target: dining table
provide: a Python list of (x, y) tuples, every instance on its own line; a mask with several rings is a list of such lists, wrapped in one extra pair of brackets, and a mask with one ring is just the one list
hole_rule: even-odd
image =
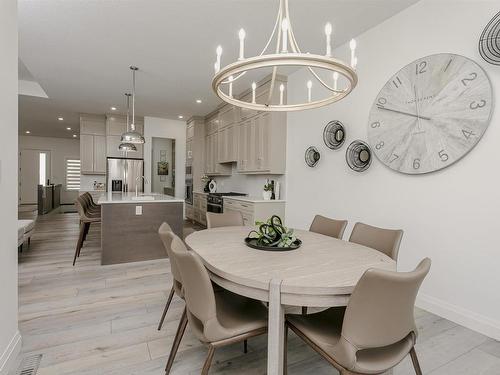
[(346, 306), (357, 282), (366, 270), (373, 268), (396, 270), (396, 262), (382, 252), (368, 247), (305, 230), (295, 230), (293, 234), (303, 242), (298, 249), (287, 251), (266, 251), (248, 247), (244, 240), (253, 228), (249, 227), (234, 226), (209, 229), (195, 232), (186, 237), (185, 241), (188, 247), (200, 256), (213, 282), (234, 293), (268, 303), (268, 346), (267, 375), (282, 375), (284, 368), (283, 360), (285, 312), (294, 307), (321, 308), (340, 306)]

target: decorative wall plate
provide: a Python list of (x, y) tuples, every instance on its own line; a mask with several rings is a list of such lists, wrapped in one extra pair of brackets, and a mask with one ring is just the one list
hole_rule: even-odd
[(336, 150), (340, 148), (344, 144), (346, 136), (345, 135), (345, 129), (342, 123), (337, 120), (330, 121), (325, 127), (323, 134), (323, 139), (326, 146), (331, 149)]
[(372, 153), (370, 148), (367, 143), (360, 140), (354, 140), (348, 147), (346, 151), (346, 161), (349, 167), (353, 170), (357, 172), (362, 172), (369, 168), (371, 164), (372, 158)]
[(484, 60), (491, 64), (500, 65), (500, 11), (492, 18), (486, 26), (481, 35), (479, 42), (479, 50), (480, 54)]
[(321, 155), (317, 148), (313, 146), (311, 146), (306, 150), (305, 155), (305, 161), (308, 166), (312, 168), (316, 166), (319, 161), (321, 157)]

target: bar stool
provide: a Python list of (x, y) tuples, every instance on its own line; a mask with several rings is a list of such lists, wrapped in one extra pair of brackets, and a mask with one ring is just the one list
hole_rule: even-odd
[(76, 247), (73, 262), (73, 266), (75, 265), (76, 259), (80, 255), (80, 251), (82, 247), (90, 228), (91, 223), (100, 223), (101, 219), (100, 210), (99, 213), (90, 211), (89, 204), (87, 200), (80, 195), (75, 202), (76, 207), (80, 218), (80, 231), (79, 236)]

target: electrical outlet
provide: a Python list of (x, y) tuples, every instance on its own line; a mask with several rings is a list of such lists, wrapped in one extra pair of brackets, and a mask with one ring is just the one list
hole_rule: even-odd
[(138, 215), (142, 215), (142, 208), (144, 207), (140, 206), (136, 206), (135, 209), (135, 214)]

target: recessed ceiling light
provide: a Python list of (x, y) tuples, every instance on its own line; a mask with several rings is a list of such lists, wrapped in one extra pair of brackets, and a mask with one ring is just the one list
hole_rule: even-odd
[(178, 117), (179, 119), (183, 119), (185, 117), (183, 115), (179, 115)]
[(32, 133), (28, 130), (24, 132), (27, 134), (29, 134)]
[(62, 117), (58, 117), (58, 118), (59, 121), (63, 121), (65, 119)]
[(202, 100), (201, 99), (197, 99), (196, 102), (196, 103), (201, 104), (202, 102)]
[(113, 106), (109, 108), (113, 111), (116, 111), (117, 109), (117, 108)]
[(76, 138), (78, 136), (75, 134), (73, 134), (73, 138)]
[(70, 130), (71, 130), (71, 127), (68, 127), (65, 129)]

